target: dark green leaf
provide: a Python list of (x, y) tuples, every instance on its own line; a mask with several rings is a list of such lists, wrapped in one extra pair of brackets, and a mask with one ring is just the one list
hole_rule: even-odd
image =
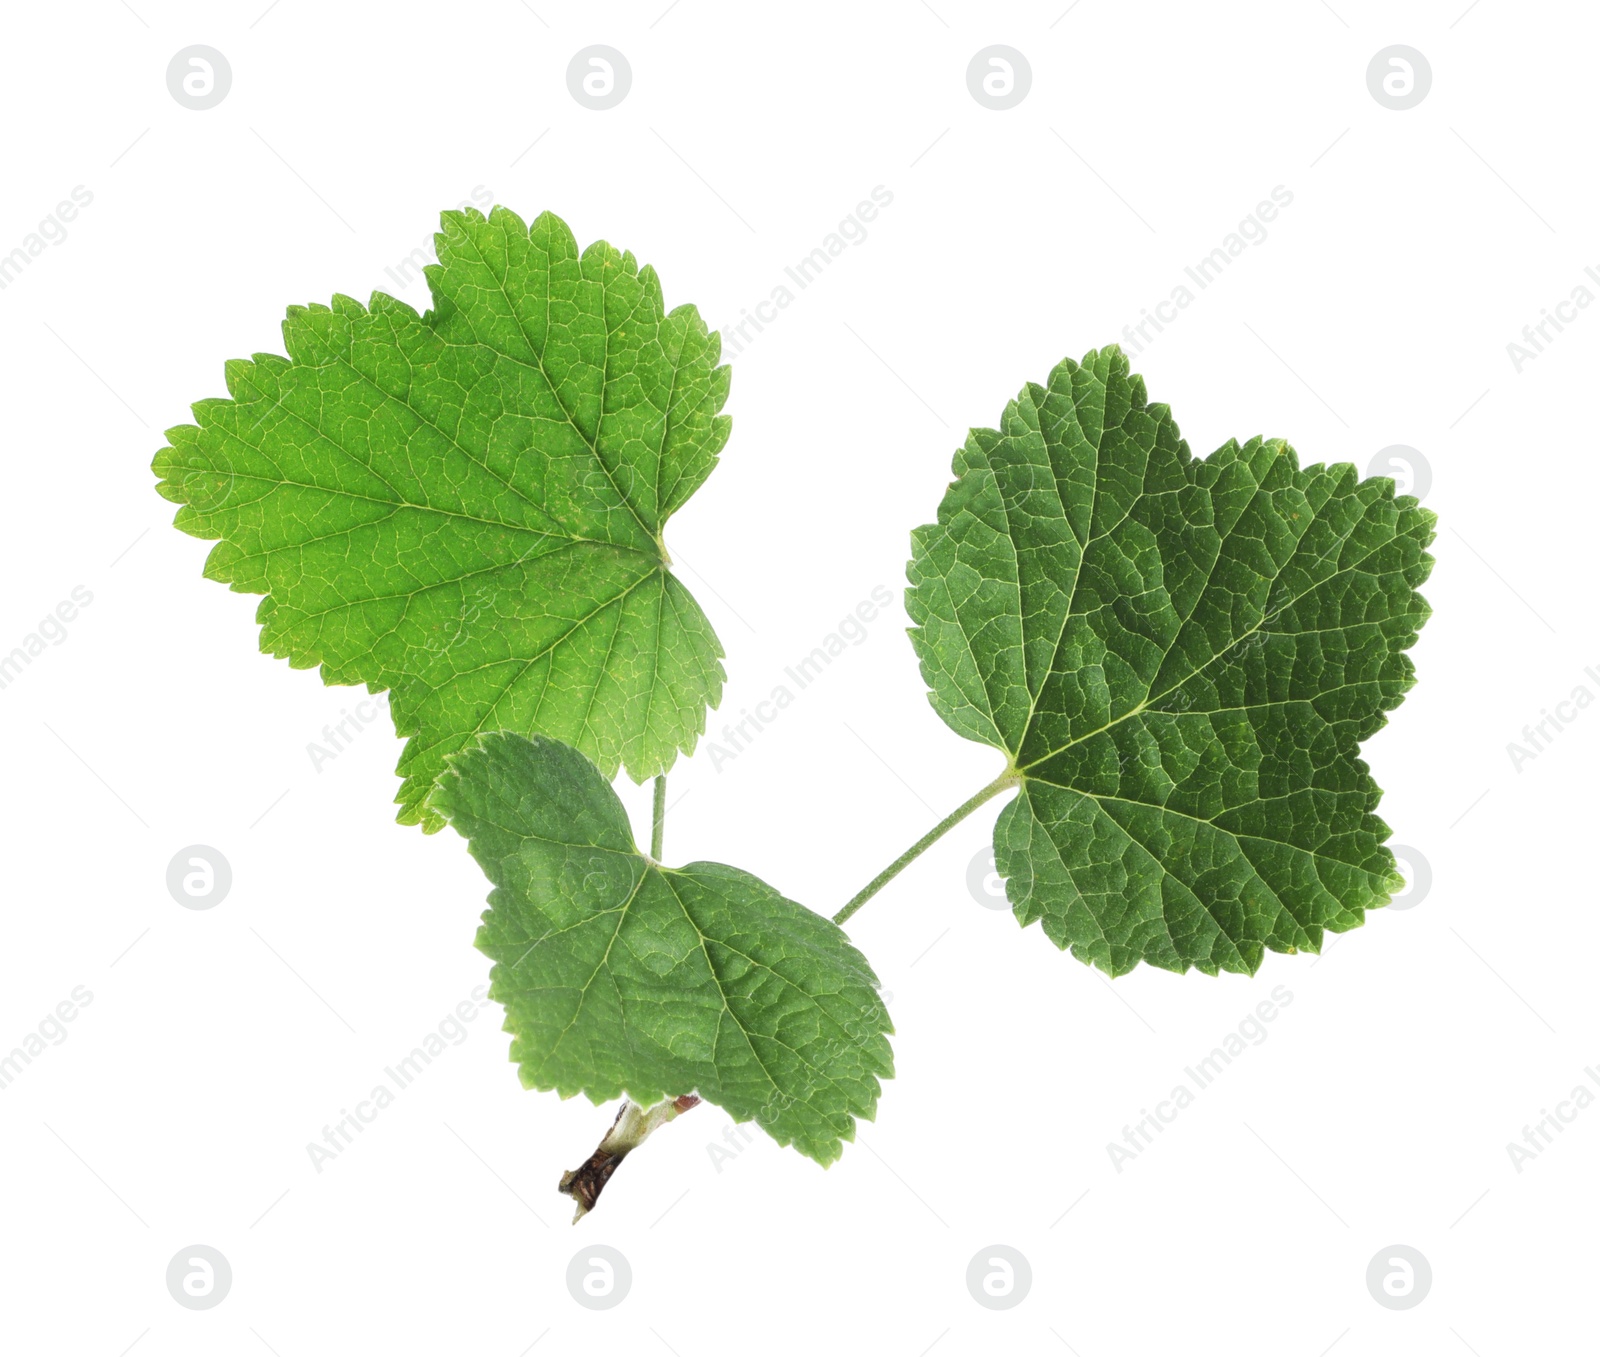
[(490, 996), (504, 1005), (523, 1085), (602, 1102), (625, 1094), (641, 1106), (693, 1091), (825, 1165), (838, 1157), (858, 1118), (872, 1119), (882, 1080), (893, 1076), (889, 1019), (868, 964), (838, 927), (737, 868), (703, 862), (669, 870), (637, 850), (624, 809), (600, 773), (577, 751), (551, 740), (499, 733), (454, 756), (432, 795), (432, 807), (462, 833), (494, 886), (477, 945), (494, 960)]
[(1380, 477), (1361, 481), (1350, 464), (1303, 467), (1282, 440), (1231, 441), (1205, 460), (1192, 458), (1166, 406), (1147, 404), (1144, 386), (1115, 347), (1061, 363), (1045, 386), (1030, 384), (1006, 407), (1000, 430), (972, 430), (934, 523), (915, 532), (908, 596), (914, 643), (935, 709), (956, 732), (1006, 752), (1021, 786), (995, 827), (996, 862), (1019, 920), (1115, 976), (1144, 961), (1167, 969), (1254, 972), (1266, 950), (1319, 949), (1325, 931), (1351, 929), (1401, 885), (1376, 811), (1380, 793), (1357, 751), (1414, 682), (1408, 650), (1430, 610), (1416, 591), (1428, 576), (1434, 516)]

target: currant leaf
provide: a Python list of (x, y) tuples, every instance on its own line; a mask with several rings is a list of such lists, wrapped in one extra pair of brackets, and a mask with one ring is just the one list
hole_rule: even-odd
[(471, 210), (443, 213), (437, 264), (426, 269), (434, 305), (426, 315), (380, 292), (365, 306), (339, 295), (330, 306), (291, 307), (283, 327), (287, 358), (264, 354), (226, 365), (229, 398), (195, 404), (196, 424), (172, 428), (153, 466), (183, 532), (217, 541), (204, 572), (240, 592), (260, 594), (261, 649), (302, 668), (320, 665), (325, 682), (388, 689), (397, 732), (410, 738), (401, 760), (400, 821), (439, 828), (424, 799), (448, 756), (486, 730), (542, 732), (575, 744), (611, 777), (622, 766), (639, 782), (669, 768), (680, 749), (691, 752), (723, 687), (722, 648), (697, 602), (669, 570), (662, 528), (710, 473), (727, 438), (728, 368), (716, 366), (721, 344), (691, 305), (666, 312), (656, 272), (601, 241), (580, 252), (566, 224), (547, 212), (529, 225), (499, 206), (486, 218)]
[(837, 926), (739, 869), (706, 861), (669, 869), (638, 852), (622, 803), (597, 769), (578, 751), (550, 739), (498, 732), (455, 755), (431, 795), (432, 808), (462, 834), (494, 887), (476, 943), (494, 962), (489, 996), (503, 1004), (523, 1085), (602, 1102), (625, 1095), (641, 1107), (692, 1093), (762, 1127), (775, 1139), (826, 1165), (836, 1159), (858, 1120), (874, 1116), (881, 1080), (893, 1077), (889, 1019), (869, 964)]
[(1166, 406), (1147, 402), (1144, 384), (1114, 346), (1057, 366), (1046, 385), (1028, 384), (1005, 409), (1000, 428), (971, 430), (934, 523), (914, 533), (907, 599), (913, 641), (935, 710), (959, 734), (1004, 751), (1021, 788), (995, 825), (995, 860), (1018, 920), (1115, 976), (1143, 961), (1170, 970), (1255, 972), (1265, 951), (1319, 950), (1325, 932), (1349, 930), (1403, 886), (1375, 809), (1381, 793), (1357, 751), (1415, 682), (1409, 649), (1430, 611), (1417, 591), (1430, 571), (1434, 516), (1384, 478), (1360, 479), (1350, 464), (1303, 467), (1283, 440), (1230, 441), (1207, 459), (1193, 458)]

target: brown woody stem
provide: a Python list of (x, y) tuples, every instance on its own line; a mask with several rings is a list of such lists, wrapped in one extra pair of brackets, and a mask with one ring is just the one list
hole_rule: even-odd
[(574, 1224), (594, 1208), (601, 1193), (622, 1160), (658, 1128), (699, 1104), (700, 1098), (693, 1094), (687, 1094), (643, 1108), (629, 1100), (624, 1100), (612, 1126), (588, 1160), (577, 1168), (563, 1174), (558, 1189), (573, 1198), (578, 1204), (573, 1218)]

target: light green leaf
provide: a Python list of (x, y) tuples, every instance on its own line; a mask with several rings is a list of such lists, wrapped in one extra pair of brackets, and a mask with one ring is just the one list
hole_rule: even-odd
[(411, 737), (401, 760), (400, 821), (438, 828), (423, 800), (449, 754), (487, 730), (549, 733), (580, 748), (610, 777), (622, 766), (639, 782), (671, 766), (679, 749), (691, 751), (722, 691), (721, 648), (698, 604), (670, 572), (661, 530), (710, 472), (727, 437), (728, 368), (716, 366), (721, 344), (690, 305), (666, 313), (656, 272), (600, 241), (580, 253), (566, 224), (547, 212), (529, 225), (499, 206), (486, 219), (473, 210), (443, 213), (437, 264), (426, 270), (435, 308), (424, 316), (388, 295), (290, 309), (283, 330), (289, 359), (265, 354), (226, 365), (229, 399), (195, 404), (197, 426), (175, 427), (154, 463), (163, 496), (182, 505), (175, 525), (199, 538), (218, 539), (205, 573), (241, 592), (261, 594), (262, 649), (303, 668), (321, 664), (325, 682), (387, 688), (398, 734)]
[(625, 1094), (641, 1106), (693, 1092), (825, 1165), (835, 1160), (859, 1118), (872, 1119), (882, 1080), (893, 1076), (889, 1020), (868, 963), (838, 927), (745, 872), (712, 862), (668, 870), (638, 852), (622, 804), (597, 770), (577, 750), (550, 740), (497, 733), (454, 756), (432, 795), (431, 806), (463, 834), (494, 887), (476, 945), (495, 961), (489, 995), (505, 1007), (523, 1085), (602, 1102)]
[(1381, 794), (1357, 752), (1415, 681), (1407, 650), (1430, 611), (1416, 591), (1430, 572), (1434, 516), (1381, 477), (1361, 481), (1350, 464), (1301, 468), (1286, 442), (1256, 438), (1194, 460), (1164, 405), (1147, 405), (1144, 385), (1114, 346), (1057, 367), (1046, 387), (1030, 384), (1006, 408), (1000, 430), (972, 429), (934, 523), (914, 533), (908, 600), (914, 643), (935, 709), (956, 732), (1006, 752), (1021, 786), (995, 826), (996, 861), (1018, 920), (1115, 976), (1143, 961), (1166, 969), (1255, 972), (1266, 950), (1319, 950), (1324, 932), (1351, 929), (1402, 885), (1375, 809)]

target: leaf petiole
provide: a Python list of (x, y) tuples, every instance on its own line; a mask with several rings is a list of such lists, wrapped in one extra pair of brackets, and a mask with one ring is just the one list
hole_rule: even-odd
[(1009, 766), (1002, 774), (942, 820), (874, 878), (833, 917), (833, 923), (842, 925), (868, 900), (949, 830), (995, 796), (1022, 782), (1022, 772)]
[(662, 859), (664, 832), (666, 777), (663, 773), (654, 778), (651, 841), (651, 858), (659, 863)]

